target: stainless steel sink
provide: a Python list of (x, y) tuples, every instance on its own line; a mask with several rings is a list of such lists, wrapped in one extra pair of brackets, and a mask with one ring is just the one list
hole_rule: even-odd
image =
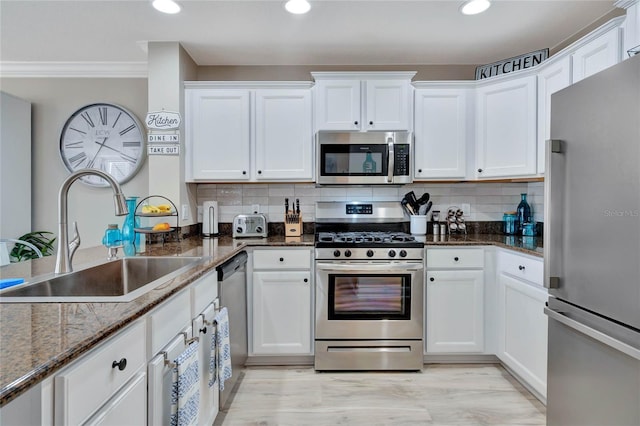
[(63, 275), (56, 275), (46, 276), (36, 281), (26, 283), (17, 287), (9, 288), (0, 292), (0, 302), (27, 303), (52, 302), (123, 302), (130, 301), (172, 279), (205, 259), (200, 257), (129, 257), (112, 261), (85, 269), (76, 271)]

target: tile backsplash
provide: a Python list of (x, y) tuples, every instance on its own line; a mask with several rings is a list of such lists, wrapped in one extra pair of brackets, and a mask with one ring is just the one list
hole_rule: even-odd
[[(315, 221), (315, 202), (320, 201), (400, 201), (405, 193), (412, 191), (418, 196), (427, 191), (434, 205), (432, 209), (444, 212), (451, 206), (457, 206), (465, 210), (465, 216), (468, 221), (500, 221), (505, 211), (515, 211), (520, 199), (520, 193), (527, 193), (535, 222), (543, 222), (544, 186), (542, 182), (522, 183), (460, 183), (426, 184), (418, 183), (396, 187), (377, 186), (317, 187), (313, 184), (197, 184), (197, 203), (201, 210), (204, 200), (218, 200), (220, 213), (219, 222), (231, 222), (236, 214), (253, 213), (253, 206), (258, 205), (260, 213), (266, 214), (270, 222), (284, 222), (284, 199), (289, 198), (290, 205), (298, 197), (304, 221), (309, 222)], [(202, 221), (200, 213), (198, 222)]]

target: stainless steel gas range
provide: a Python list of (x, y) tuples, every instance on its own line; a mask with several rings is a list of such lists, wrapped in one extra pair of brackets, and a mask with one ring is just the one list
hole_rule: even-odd
[(315, 370), (421, 370), (423, 363), (423, 338), (424, 250), (423, 243), (403, 231), (407, 221), (399, 202), (318, 202), (316, 208), (316, 239), (315, 243), (316, 297)]

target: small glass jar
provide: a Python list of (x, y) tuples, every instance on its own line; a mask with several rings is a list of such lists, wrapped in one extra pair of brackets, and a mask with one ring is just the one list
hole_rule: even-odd
[(122, 236), (121, 232), (118, 228), (118, 224), (109, 224), (101, 243), (107, 247), (122, 246)]
[(522, 235), (525, 236), (535, 236), (536, 229), (535, 228), (535, 223), (531, 222), (528, 222), (523, 224)]
[(503, 233), (507, 235), (515, 235), (517, 226), (517, 216), (515, 212), (506, 212), (503, 216)]

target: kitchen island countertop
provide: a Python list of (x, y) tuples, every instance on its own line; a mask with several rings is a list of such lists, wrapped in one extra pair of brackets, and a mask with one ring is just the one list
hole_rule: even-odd
[[(235, 239), (224, 237), (208, 239), (190, 238), (171, 243), (147, 245), (144, 256), (207, 256), (206, 261), (199, 264), (130, 302), (108, 303), (0, 303), (0, 406), (4, 405), (71, 362), (152, 309), (244, 248), (255, 246), (304, 246), (313, 247), (315, 236), (306, 234), (301, 237), (272, 236), (265, 239)], [(528, 241), (522, 238), (499, 235), (477, 234), (446, 236), (442, 238), (429, 235), (420, 238), (427, 246), (474, 245), (494, 245), (541, 257), (543, 252), (541, 239), (533, 238)], [(51, 273), (54, 268), (55, 256), (3, 266), (0, 270), (0, 278), (20, 277), (26, 280)], [(77, 270), (105, 259), (106, 249), (100, 246), (79, 250), (75, 257), (74, 266)]]

